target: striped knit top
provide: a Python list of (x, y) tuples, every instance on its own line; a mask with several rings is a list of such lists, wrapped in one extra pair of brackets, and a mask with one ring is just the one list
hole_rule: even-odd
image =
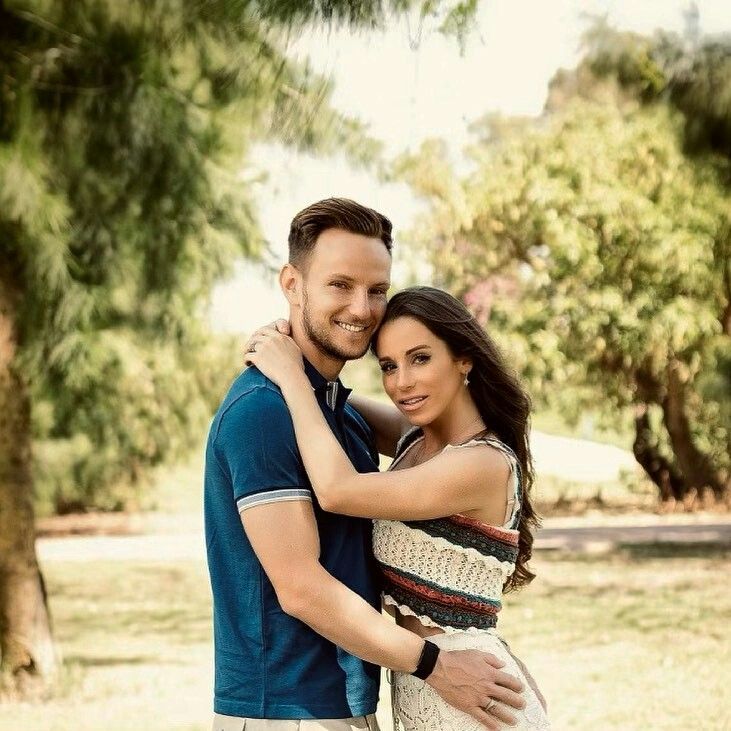
[[(495, 627), (500, 609), (503, 584), (514, 571), (518, 552), (518, 524), (520, 516), (521, 489), (520, 466), (513, 451), (493, 436), (477, 437), (464, 444), (445, 448), (471, 448), (487, 444), (499, 450), (505, 457), (510, 467), (511, 496), (504, 526), (499, 527), (462, 515), (425, 520), (408, 521), (374, 520), (373, 549), (384, 578), (383, 599), (386, 604), (395, 606), (404, 615), (416, 616), (423, 625), (442, 628), (445, 632), (490, 630)], [(412, 430), (402, 439), (390, 469), (394, 468), (407, 452), (422, 438), (418, 430)]]

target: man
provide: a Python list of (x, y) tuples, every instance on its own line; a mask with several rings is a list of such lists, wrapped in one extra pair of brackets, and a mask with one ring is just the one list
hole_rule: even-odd
[[(290, 415), (279, 390), (253, 367), (238, 376), (214, 418), (207, 445), (205, 485), (206, 540), (214, 604), (215, 664), (214, 731), (253, 729), (376, 729), (375, 712), (381, 666), (422, 676), (445, 700), (481, 721), (488, 728), (498, 729), (498, 719), (513, 720), (499, 701), (521, 708), (520, 683), (499, 670), (500, 662), (475, 650), (434, 653), (430, 644), (381, 615), (377, 575), (371, 551), (371, 521), (323, 512), (318, 505), (299, 455)], [(288, 261), (280, 275), (280, 284), (289, 304), (292, 336), (303, 352), (306, 371), (328, 423), (359, 471), (377, 471), (378, 458), (368, 426), (347, 402), (348, 392), (337, 378), (345, 361), (362, 357), (384, 313), (390, 277), (391, 223), (383, 215), (347, 199), (327, 199), (302, 210), (291, 223)]]

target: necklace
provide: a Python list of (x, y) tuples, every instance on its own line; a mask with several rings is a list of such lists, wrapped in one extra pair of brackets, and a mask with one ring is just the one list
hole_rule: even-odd
[(487, 430), (481, 417), (479, 417), (458, 433), (457, 437), (435, 449), (426, 450), (425, 437), (418, 443), (413, 459), (413, 465), (422, 464), (435, 456), (445, 449), (447, 444), (458, 445), (469, 441), (477, 435)]

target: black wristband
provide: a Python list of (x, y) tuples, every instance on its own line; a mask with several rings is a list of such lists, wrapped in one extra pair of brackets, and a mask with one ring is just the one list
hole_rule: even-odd
[(410, 674), (422, 680), (426, 680), (431, 674), (436, 664), (440, 650), (438, 646), (426, 639), (419, 659), (416, 670)]

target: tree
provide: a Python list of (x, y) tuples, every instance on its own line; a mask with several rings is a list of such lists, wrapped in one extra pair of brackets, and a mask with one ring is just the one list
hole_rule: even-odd
[[(281, 0), (210, 0), (206, 2), (81, 0), (71, 3), (46, 3), (35, 0), (0, 0), (0, 413), (0, 672), (13, 688), (53, 674), (57, 661), (50, 630), (45, 593), (35, 554), (32, 453), (34, 435), (48, 446), (40, 473), (53, 484), (53, 449), (64, 454), (59, 472), (72, 479), (84, 502), (109, 503), (108, 486), (120, 480), (136, 481), (148, 466), (182, 452), (210, 410), (213, 387), (205, 357), (210, 353), (199, 315), (213, 285), (237, 256), (257, 257), (264, 247), (246, 186), (237, 177), (249, 144), (264, 137), (319, 150), (345, 149), (352, 157), (369, 158), (377, 147), (356, 121), (345, 119), (329, 107), (330, 85), (285, 56), (286, 37), (316, 22), (341, 22), (368, 28), (383, 22), (385, 7), (379, 0), (304, 2)], [(392, 0), (393, 10), (421, 9), (422, 14), (434, 13), (435, 3)], [(464, 3), (447, 4), (445, 19), (461, 20)], [(54, 484), (57, 508), (69, 502), (62, 485)]]
[[(587, 36), (589, 55), (576, 74), (592, 80), (607, 79), (613, 81), (631, 97), (649, 105), (664, 101), (680, 111), (683, 116), (682, 134), (685, 152), (691, 156), (713, 151), (731, 160), (731, 35), (699, 41), (697, 8), (692, 5), (686, 14), (686, 31), (683, 39), (673, 34), (660, 33), (652, 39), (614, 30), (599, 22)], [(721, 316), (723, 332), (731, 337), (731, 273), (727, 268), (723, 275), (727, 306)], [(731, 187), (731, 177), (721, 180), (727, 187)]]
[[(577, 70), (576, 77), (581, 76), (590, 82), (580, 89), (583, 94), (590, 94), (597, 80), (606, 79), (613, 81), (630, 97), (648, 105), (662, 100), (680, 111), (684, 119), (682, 134), (685, 151), (689, 153), (712, 151), (731, 158), (731, 35), (702, 39), (698, 37), (697, 16), (691, 11), (686, 16), (686, 31), (683, 37), (670, 33), (661, 32), (652, 37), (612, 29), (602, 22), (596, 23), (586, 35), (587, 56)], [(558, 86), (574, 73), (559, 75), (555, 81)]]
[(610, 78), (601, 81), (584, 65), (573, 74), (565, 72), (553, 85), (549, 112), (536, 122), (487, 119), (475, 128), (477, 140), (469, 152), (476, 172), (461, 181), (451, 174), (444, 147), (430, 142), (417, 156), (401, 158), (395, 170), (431, 201), (431, 210), (414, 237), (426, 242), (440, 283), (461, 294), (508, 347), (537, 395), (566, 409), (568, 401), (617, 413), (631, 411), (636, 425), (634, 454), (664, 499), (680, 499), (709, 489), (718, 499), (726, 496), (730, 478), (729, 379), (731, 344), (724, 324), (729, 305), (729, 264), (731, 252), (731, 211), (726, 188), (731, 170), (728, 158), (710, 146), (688, 153), (684, 114), (662, 97), (646, 103)]

